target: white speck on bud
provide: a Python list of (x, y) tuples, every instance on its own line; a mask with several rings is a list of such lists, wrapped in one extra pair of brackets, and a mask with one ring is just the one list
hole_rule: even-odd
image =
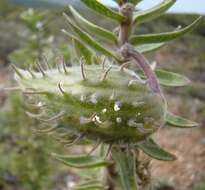
[(97, 98), (96, 94), (92, 94), (94, 95), (91, 95), (90, 100), (93, 104), (97, 104)]
[(102, 113), (106, 113), (107, 111), (107, 109), (105, 107), (102, 111)]
[(132, 86), (133, 85), (135, 84), (133, 83), (139, 84), (137, 83), (145, 84), (145, 80), (139, 79), (133, 79), (135, 80), (130, 80), (128, 84), (128, 87)]
[(133, 85), (136, 81), (137, 80), (130, 80), (128, 84), (128, 86), (129, 86)]
[(39, 107), (40, 107), (44, 104), (41, 102), (40, 102), (36, 105)]
[(36, 28), (41, 29), (43, 27), (43, 23), (39, 21), (39, 22), (36, 23)]
[(182, 28), (181, 24), (180, 26), (179, 24), (175, 30), (176, 31), (180, 30)]
[(69, 189), (74, 187), (76, 184), (75, 182), (69, 181), (68, 183), (67, 181), (67, 186)]
[(120, 109), (121, 103), (119, 102), (115, 102), (114, 107), (114, 111), (116, 111), (116, 112), (120, 110), (121, 108)]
[(102, 121), (101, 121), (99, 116), (97, 115), (95, 115), (92, 119), (93, 122), (102, 123)]
[(85, 95), (81, 95), (80, 97), (80, 101), (83, 102), (87, 99), (86, 98)]
[(118, 117), (117, 116), (116, 121), (117, 123), (121, 123), (122, 122), (122, 118)]

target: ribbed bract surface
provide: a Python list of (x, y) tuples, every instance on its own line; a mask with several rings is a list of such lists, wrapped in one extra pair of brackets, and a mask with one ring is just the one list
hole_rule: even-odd
[(84, 79), (82, 75), (82, 67), (79, 66), (67, 67), (64, 73), (56, 69), (44, 71), (44, 75), (40, 73), (33, 72), (32, 75), (27, 71), (19, 70), (19, 71), (23, 77), (19, 77), (17, 74), (15, 77), (23, 91), (35, 97), (40, 102), (46, 105), (54, 114), (62, 113), (62, 117), (60, 118), (60, 122), (64, 127), (69, 128), (76, 133), (83, 134), (87, 137), (93, 139), (100, 139), (105, 142), (110, 143), (121, 142), (136, 142), (142, 140), (146, 137), (154, 132), (158, 128), (164, 124), (165, 106), (164, 101), (159, 94), (152, 93), (147, 85), (139, 82), (131, 71), (127, 70), (121, 71), (118, 66), (114, 66), (109, 70), (103, 70), (101, 66), (95, 65), (86, 65), (83, 71)]

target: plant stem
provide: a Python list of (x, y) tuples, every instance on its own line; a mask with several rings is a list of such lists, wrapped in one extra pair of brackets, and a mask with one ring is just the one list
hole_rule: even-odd
[(128, 44), (124, 44), (124, 46), (122, 48), (122, 54), (129, 59), (131, 58), (133, 59), (135, 64), (140, 66), (142, 69), (147, 78), (147, 81), (149, 86), (154, 93), (162, 94), (161, 93), (160, 86), (156, 76), (154, 72), (151, 68), (147, 59), (140, 53), (134, 49), (134, 47)]
[(132, 4), (128, 3), (122, 3), (121, 7), (120, 5), (119, 11), (122, 15), (126, 17), (126, 20), (121, 23), (120, 25), (120, 29), (118, 37), (118, 45), (120, 49), (124, 44), (128, 42), (129, 37), (131, 33), (132, 27), (132, 22), (134, 7)]
[[(133, 154), (126, 155), (126, 152), (124, 148), (118, 147), (118, 150), (116, 149), (112, 151), (112, 155), (114, 160), (115, 160), (115, 164), (107, 168), (107, 178), (106, 183), (110, 190), (119, 190), (124, 187), (127, 190), (137, 190), (139, 185), (139, 188), (144, 188), (149, 183), (149, 179), (143, 172), (146, 170), (149, 175), (149, 164), (145, 165), (143, 169), (141, 169), (142, 164), (140, 160), (139, 152), (138, 148), (134, 150)], [(133, 59), (134, 63), (140, 66), (143, 70), (148, 80), (148, 84), (153, 92), (161, 94), (159, 84), (155, 74), (150, 67), (147, 60), (143, 55), (136, 51), (132, 45), (128, 44), (128, 40), (130, 36), (132, 29), (133, 25), (132, 21), (133, 17), (134, 5), (130, 3), (128, 3), (124, 0), (119, 3), (120, 7), (119, 12), (127, 19), (121, 23), (119, 28), (120, 28), (118, 36), (118, 46), (124, 58), (129, 60)], [(117, 174), (116, 169), (120, 170), (120, 174)], [(123, 184), (123, 187), (119, 187), (119, 184)]]

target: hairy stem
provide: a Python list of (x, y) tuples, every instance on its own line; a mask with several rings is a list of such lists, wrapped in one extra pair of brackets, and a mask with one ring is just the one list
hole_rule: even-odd
[(134, 49), (135, 48), (128, 44), (125, 44), (123, 48), (122, 49), (123, 53), (126, 57), (131, 58), (133, 59), (135, 64), (139, 65), (142, 69), (148, 80), (148, 84), (153, 92), (161, 94), (160, 86), (156, 76), (154, 72), (151, 68), (147, 59), (140, 53)]
[(120, 28), (118, 38), (118, 46), (121, 47), (126, 43), (128, 42), (129, 37), (131, 33), (132, 27), (132, 22), (134, 7), (132, 4), (128, 3), (122, 3), (122, 5), (120, 7), (119, 11), (122, 15), (126, 17), (126, 20), (124, 21), (120, 24)]

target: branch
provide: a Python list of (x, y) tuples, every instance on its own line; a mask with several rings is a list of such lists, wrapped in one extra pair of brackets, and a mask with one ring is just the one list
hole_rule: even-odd
[(128, 44), (125, 44), (121, 49), (121, 53), (122, 53), (124, 57), (128, 58), (132, 58), (133, 59), (135, 64), (139, 65), (142, 69), (148, 80), (148, 84), (152, 90), (153, 92), (161, 94), (160, 86), (156, 76), (152, 69), (151, 68), (147, 59), (140, 53), (134, 49), (134, 47)]

